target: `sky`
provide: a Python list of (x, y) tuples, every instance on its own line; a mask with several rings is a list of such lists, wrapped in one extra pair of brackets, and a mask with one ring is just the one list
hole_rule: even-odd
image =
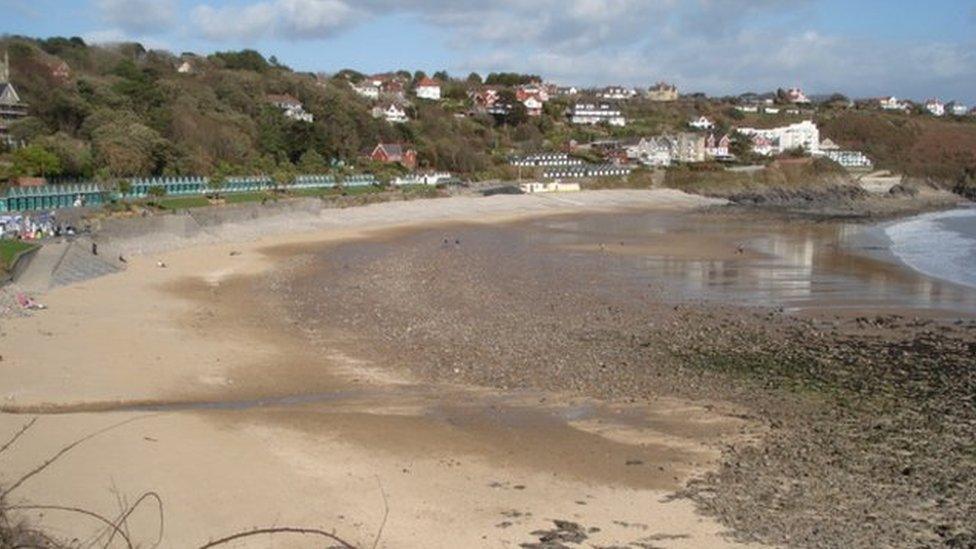
[(0, 0), (0, 33), (40, 36), (80, 36), (89, 42), (139, 41), (147, 47), (202, 53), (251, 47), (297, 70), (330, 72), (349, 67), (367, 73), (398, 69), (444, 70), (462, 77), (470, 72), (511, 71), (539, 74), (553, 82), (583, 86), (614, 84), (645, 87), (662, 80), (677, 83), (682, 91), (721, 95), (799, 86), (811, 94), (841, 92), (853, 97), (894, 96), (922, 100), (932, 97), (976, 104), (976, 0), (282, 0)]

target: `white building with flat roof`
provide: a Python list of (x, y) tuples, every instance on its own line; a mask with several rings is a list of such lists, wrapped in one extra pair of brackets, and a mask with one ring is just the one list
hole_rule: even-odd
[(574, 124), (589, 125), (595, 125), (601, 123), (606, 123), (609, 125), (622, 127), (626, 125), (626, 120), (620, 110), (608, 104), (587, 104), (579, 103), (572, 106), (569, 112), (570, 121)]
[(809, 120), (781, 127), (768, 129), (740, 128), (736, 131), (751, 138), (755, 141), (757, 137), (770, 144), (769, 154), (781, 154), (793, 149), (801, 149), (810, 154), (817, 154), (820, 149), (820, 132), (816, 124)]

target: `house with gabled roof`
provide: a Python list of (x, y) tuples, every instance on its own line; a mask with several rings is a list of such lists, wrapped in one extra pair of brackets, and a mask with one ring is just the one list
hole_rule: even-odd
[(0, 63), (0, 141), (13, 145), (14, 144), (11, 139), (8, 132), (8, 124), (19, 119), (26, 117), (28, 113), (26, 104), (22, 102), (14, 86), (10, 81), (9, 56), (5, 51), (2, 63)]
[(706, 157), (714, 159), (727, 159), (731, 157), (730, 151), (731, 139), (730, 134), (718, 135), (714, 133), (710, 133), (705, 142), (705, 153)]
[(399, 124), (408, 122), (409, 120), (405, 110), (395, 103), (391, 103), (386, 106), (377, 106), (372, 109), (372, 116), (375, 118), (384, 118), (387, 122)]
[(715, 127), (715, 123), (704, 116), (701, 116), (695, 119), (694, 119), (689, 122), (689, 126), (695, 129), (700, 130), (710, 130)]
[(428, 77), (423, 77), (417, 84), (415, 90), (416, 96), (421, 99), (432, 100), (436, 101), (441, 99), (441, 84), (437, 81)]
[(417, 155), (415, 150), (407, 147), (401, 143), (378, 143), (369, 156), (372, 160), (383, 163), (398, 163), (408, 169), (414, 170), (417, 165)]

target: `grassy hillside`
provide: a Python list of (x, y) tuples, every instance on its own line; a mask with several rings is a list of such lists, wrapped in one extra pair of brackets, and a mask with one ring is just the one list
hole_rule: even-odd
[[(371, 117), (371, 105), (355, 94), (344, 76), (320, 79), (311, 74), (294, 72), (251, 51), (231, 52), (193, 58), (193, 74), (179, 74), (180, 59), (166, 51), (147, 51), (137, 44), (102, 47), (88, 46), (78, 39), (35, 40), (17, 37), (0, 40), (0, 50), (9, 50), (14, 84), (30, 107), (31, 116), (12, 125), (12, 135), (52, 154), (57, 161), (45, 165), (44, 175), (105, 178), (173, 174), (209, 174), (224, 163), (237, 172), (267, 172), (285, 164), (323, 172), (331, 161), (354, 162), (379, 141), (407, 141), (417, 146), (421, 163), (467, 173), (491, 167), (491, 147), (510, 144), (509, 128), (496, 128), (493, 119), (456, 118), (450, 111), (435, 105), (417, 105), (411, 114), (420, 119), (399, 127)], [(267, 94), (293, 94), (315, 117), (314, 125), (291, 121), (266, 101)], [(71, 69), (70, 79), (59, 79), (50, 69), (63, 60)], [(8, 157), (8, 167), (18, 159)]]
[[(363, 76), (349, 69), (328, 77), (296, 72), (253, 51), (225, 52), (203, 57), (171, 54), (128, 43), (109, 47), (88, 46), (81, 39), (8, 37), (0, 39), (0, 50), (9, 50), (14, 83), (29, 106), (30, 116), (11, 125), (12, 135), (31, 146), (13, 152), (0, 150), (0, 182), (13, 175), (42, 175), (47, 177), (112, 179), (157, 175), (210, 175), (218, 169), (224, 173), (323, 172), (341, 164), (348, 169), (390, 170), (364, 162), (361, 155), (380, 141), (406, 142), (417, 149), (420, 166), (448, 170), (476, 179), (513, 176), (504, 159), (513, 152), (561, 149), (573, 141), (584, 143), (599, 139), (636, 137), (685, 130), (690, 119), (703, 114), (716, 121), (721, 132), (737, 126), (769, 127), (798, 121), (811, 115), (760, 115), (739, 113), (728, 100), (689, 97), (673, 103), (657, 103), (637, 98), (620, 106), (630, 121), (626, 128), (582, 127), (567, 124), (564, 113), (573, 100), (596, 101), (595, 97), (557, 98), (547, 103), (542, 117), (513, 116), (502, 122), (486, 115), (471, 116), (467, 92), (481, 83), (480, 77), (451, 78), (443, 72), (445, 101), (433, 102), (410, 99), (408, 124), (394, 125), (371, 117), (372, 103), (354, 93), (350, 85)], [(917, 177), (934, 179), (946, 187), (969, 184), (976, 188), (976, 122), (825, 107), (814, 115), (824, 134), (844, 146), (865, 151), (878, 165)], [(316, 118), (313, 124), (291, 121), (266, 100), (268, 94), (291, 94)], [(527, 80), (529, 75), (489, 75), (488, 81), (505, 85)], [(191, 59), (193, 73), (181, 74), (177, 69), (184, 59)], [(401, 71), (409, 85), (423, 74)], [(63, 61), (71, 71), (67, 78), (55, 70)], [(678, 169), (676, 180), (689, 177)]]
[(970, 120), (937, 119), (929, 116), (914, 116), (867, 111), (845, 111), (819, 118), (823, 135), (830, 137), (842, 146), (861, 150), (874, 160), (877, 167), (896, 171), (914, 177), (931, 179), (946, 186), (960, 184), (976, 175), (976, 123)]

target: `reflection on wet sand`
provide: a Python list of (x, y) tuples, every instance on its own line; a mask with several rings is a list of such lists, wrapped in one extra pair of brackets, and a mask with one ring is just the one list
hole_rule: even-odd
[(868, 310), (910, 308), (942, 310), (968, 314), (976, 311), (976, 290), (934, 279), (877, 256), (878, 247), (863, 241), (870, 227), (840, 223), (791, 223), (717, 216), (620, 214), (563, 219), (536, 220), (530, 223), (533, 230), (527, 238), (533, 245), (548, 246), (577, 255), (597, 253), (613, 259), (603, 261), (607, 268), (638, 285), (663, 284), (676, 299), (709, 299), (727, 302), (778, 306), (794, 310), (823, 309), (863, 309)]

